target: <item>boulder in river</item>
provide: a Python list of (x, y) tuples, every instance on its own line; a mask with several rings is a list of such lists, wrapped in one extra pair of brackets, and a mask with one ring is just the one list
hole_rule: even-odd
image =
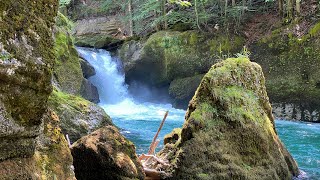
[(132, 142), (129, 141), (121, 135), (117, 128), (113, 126), (107, 126), (97, 130), (89, 135), (83, 137), (72, 145), (71, 151), (74, 159), (75, 173), (78, 180), (87, 179), (113, 179), (117, 180), (128, 179), (144, 179), (144, 172), (141, 164), (135, 152), (135, 148)]
[[(164, 178), (173, 179), (287, 179), (291, 179), (298, 174), (298, 168), (295, 161), (280, 140), (275, 129), (274, 120), (272, 113), (272, 109), (266, 91), (265, 84), (265, 80), (260, 66), (246, 58), (230, 58), (214, 65), (204, 77), (193, 98), (190, 102), (182, 130), (174, 132), (167, 139), (167, 143), (159, 155), (170, 162), (170, 166), (163, 170), (172, 175)], [(172, 140), (173, 135), (178, 136)]]

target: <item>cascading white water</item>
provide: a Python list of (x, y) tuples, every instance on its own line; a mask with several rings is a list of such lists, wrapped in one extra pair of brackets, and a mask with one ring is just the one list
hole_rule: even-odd
[[(164, 104), (138, 101), (128, 93), (127, 86), (124, 80), (124, 75), (119, 70), (119, 62), (116, 58), (112, 58), (109, 52), (99, 49), (82, 48), (78, 47), (77, 49), (81, 57), (88, 61), (95, 69), (96, 75), (89, 78), (89, 81), (93, 83), (97, 87), (100, 98), (100, 102), (99, 104), (113, 120), (116, 125), (124, 130), (124, 132), (128, 138), (135, 142), (137, 148), (137, 152), (141, 153), (146, 151), (166, 111), (169, 110), (169, 115), (159, 137), (162, 140), (164, 135), (172, 131), (173, 128), (181, 126), (184, 120), (185, 111), (173, 108), (171, 104)], [(145, 88), (144, 91), (148, 91)], [(148, 94), (150, 93), (144, 92)]]
[(127, 87), (125, 85), (124, 79), (124, 75), (119, 72), (117, 66), (118, 68), (117, 62), (111, 59), (110, 53), (104, 50), (99, 49), (77, 48), (78, 51), (81, 57), (88, 61), (94, 68), (96, 72), (96, 75), (89, 78), (90, 81), (97, 87), (100, 98), (101, 104), (115, 104), (119, 103), (128, 97)]

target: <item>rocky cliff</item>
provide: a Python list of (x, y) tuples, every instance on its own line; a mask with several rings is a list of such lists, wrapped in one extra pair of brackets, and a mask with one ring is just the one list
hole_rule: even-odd
[(204, 77), (194, 96), (190, 102), (183, 127), (179, 130), (176, 129), (172, 134), (166, 136), (165, 142), (168, 142), (160, 153), (160, 157), (168, 159), (170, 166), (164, 169), (171, 175), (163, 178), (174, 179), (286, 179), (290, 179), (298, 174), (298, 170), (297, 165), (278, 137), (275, 128), (271, 107), (265, 86), (265, 80), (261, 68), (258, 64), (250, 62), (247, 58), (233, 58), (214, 65)]
[[(53, 26), (55, 22), (54, 19), (57, 13), (58, 5), (58, 0), (41, 0), (37, 1), (17, 0), (7, 0), (0, 3), (0, 115), (0, 179), (50, 179), (54, 178), (63, 179), (73, 179), (74, 176), (71, 169), (72, 157), (62, 134), (60, 134), (59, 127), (54, 122), (54, 115), (47, 111), (47, 101), (52, 89), (51, 83), (52, 69), (55, 61), (54, 44), (52, 33)], [(61, 155), (59, 160), (55, 159), (58, 154)], [(42, 138), (37, 139), (38, 135)]]

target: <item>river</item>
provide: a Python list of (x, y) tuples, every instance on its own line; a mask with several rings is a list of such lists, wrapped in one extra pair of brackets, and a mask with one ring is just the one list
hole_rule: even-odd
[[(111, 57), (110, 53), (104, 50), (99, 50), (84, 48), (77, 48), (80, 56), (87, 60), (96, 70), (96, 75), (88, 78), (97, 88), (99, 93), (100, 99), (99, 105), (109, 114), (115, 124), (120, 128), (122, 133), (136, 145), (137, 154), (146, 153), (155, 134), (166, 111), (169, 110), (169, 115), (158, 138), (163, 140), (163, 137), (174, 129), (182, 126), (184, 120), (185, 110), (175, 109), (169, 104), (161, 103), (142, 102), (129, 94), (124, 79), (124, 75), (120, 69), (120, 61), (116, 58)], [(280, 138), (298, 163), (300, 169), (303, 173), (301, 179), (320, 179), (320, 124), (305, 123), (288, 121), (276, 120), (276, 128)], [(163, 147), (163, 142), (159, 142), (158, 150)], [(144, 89), (142, 93), (149, 94), (148, 89)]]

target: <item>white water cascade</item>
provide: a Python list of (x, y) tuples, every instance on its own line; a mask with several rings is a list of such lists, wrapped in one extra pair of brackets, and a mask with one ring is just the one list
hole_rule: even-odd
[[(137, 101), (139, 100), (129, 94), (124, 79), (124, 74), (119, 69), (120, 65), (120, 61), (116, 58), (111, 57), (110, 53), (104, 50), (98, 49), (82, 48), (78, 47), (77, 49), (81, 57), (89, 62), (94, 68), (97, 74), (89, 78), (89, 81), (93, 83), (97, 87), (100, 98), (100, 102), (99, 104), (113, 120), (116, 125), (123, 130), (122, 132), (137, 145), (137, 152), (145, 152), (149, 145), (166, 111), (169, 110), (169, 115), (159, 137), (162, 140), (164, 135), (172, 131), (173, 128), (180, 127), (184, 120), (185, 111), (173, 108), (171, 104), (165, 104)], [(143, 93), (150, 94), (150, 92), (141, 92)], [(148, 91), (145, 88), (144, 91)]]

